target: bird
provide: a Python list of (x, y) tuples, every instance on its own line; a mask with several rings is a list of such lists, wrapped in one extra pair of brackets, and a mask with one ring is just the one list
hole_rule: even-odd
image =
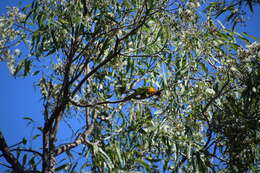
[(135, 99), (139, 100), (148, 98), (149, 97), (156, 95), (156, 96), (160, 96), (161, 95), (161, 91), (163, 90), (157, 90), (156, 88), (147, 86), (143, 86), (145, 87), (141, 87), (137, 89), (134, 89), (135, 92), (125, 97), (124, 100), (128, 100)]

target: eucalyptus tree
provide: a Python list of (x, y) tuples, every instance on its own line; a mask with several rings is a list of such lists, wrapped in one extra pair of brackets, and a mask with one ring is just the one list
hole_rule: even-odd
[[(53, 172), (57, 171), (74, 172), (123, 172), (134, 171), (150, 172), (167, 171), (204, 172), (256, 170), (257, 154), (257, 145), (259, 141), (259, 101), (259, 44), (250, 42), (247, 35), (228, 30), (212, 18), (211, 13), (203, 14), (200, 8), (200, 1), (137, 0), (95, 0), (35, 0), (23, 9), (10, 8), (7, 14), (0, 19), (1, 40), (0, 45), (1, 60), (6, 62), (13, 76), (24, 76), (33, 75), (37, 76), (37, 86), (41, 92), (43, 102), (42, 109), (43, 123), (37, 128), (41, 133), (42, 144), (37, 148), (28, 148), (25, 139), (18, 145), (9, 148), (2, 132), (0, 136), (0, 149), (5, 160), (1, 165), (15, 172)], [(66, 122), (74, 135), (70, 138), (65, 134), (67, 141), (61, 140), (58, 134), (62, 133), (61, 122)], [(79, 121), (74, 127), (75, 120)]]

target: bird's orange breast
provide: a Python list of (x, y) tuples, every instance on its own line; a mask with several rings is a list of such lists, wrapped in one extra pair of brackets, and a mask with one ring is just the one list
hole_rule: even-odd
[(150, 94), (154, 94), (158, 92), (155, 88), (149, 87), (151, 88), (148, 88), (147, 92)]

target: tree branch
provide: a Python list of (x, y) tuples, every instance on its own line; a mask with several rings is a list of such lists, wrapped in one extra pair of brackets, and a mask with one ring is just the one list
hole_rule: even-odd
[[(78, 103), (74, 102), (76, 101), (70, 100), (70, 101), (74, 106), (81, 107), (94, 107), (98, 105), (109, 104), (115, 104), (119, 103), (126, 102), (132, 99), (139, 100), (141, 100), (149, 98), (155, 95), (157, 95), (155, 92), (154, 94), (150, 94), (149, 96), (143, 98), (143, 97), (138, 98), (140, 97), (130, 95), (125, 97), (125, 98), (121, 100), (111, 101), (105, 101), (92, 104), (83, 104), (85, 105)], [(164, 89), (160, 90), (158, 91), (160, 92)]]
[(223, 93), (222, 94), (223, 91), (229, 83), (229, 79), (228, 81), (226, 81), (224, 85), (216, 95), (208, 102), (204, 108), (201, 113), (203, 115), (209, 125), (209, 120), (207, 116), (206, 117), (205, 113), (209, 107), (216, 99), (220, 97)]
[(72, 94), (72, 96), (74, 96), (84, 83), (87, 79), (95, 73), (102, 67), (112, 60), (112, 59), (116, 57), (121, 50), (122, 49), (118, 50), (118, 46), (120, 41), (121, 40), (117, 39), (113, 53), (110, 55), (102, 62), (98, 65), (84, 77), (73, 91)]
[(187, 157), (183, 155), (183, 157), (181, 161), (179, 162), (178, 163), (175, 168), (175, 172), (177, 173), (179, 169), (184, 163), (187, 159)]
[(74, 106), (81, 107), (93, 107), (98, 105), (109, 104), (114, 104), (128, 101), (129, 100), (131, 99), (121, 99), (123, 100), (112, 101), (108, 101), (100, 102), (92, 104), (81, 104), (74, 102), (76, 101), (70, 100), (70, 101)]
[(94, 114), (93, 118), (92, 123), (87, 130), (79, 135), (74, 142), (67, 144), (62, 145), (54, 151), (54, 155), (57, 156), (63, 153), (64, 152), (76, 147), (81, 144), (85, 142), (91, 144), (91, 142), (90, 142), (86, 139), (92, 132), (94, 128), (95, 119), (97, 118), (97, 114), (94, 109), (93, 114)]
[(112, 60), (113, 59), (119, 54), (120, 54), (121, 49), (118, 50), (118, 47), (120, 42), (136, 32), (137, 30), (143, 26), (147, 18), (147, 16), (144, 16), (143, 18), (137, 26), (133, 29), (127, 33), (127, 34), (120, 38), (117, 38), (115, 45), (115, 47), (113, 53), (110, 55), (102, 62), (98, 65), (84, 77), (73, 91), (71, 95), (72, 96), (74, 96), (78, 91), (86, 80), (95, 73), (102, 67)]
[(11, 152), (9, 148), (1, 131), (0, 132), (0, 150), (2, 151), (3, 155), (7, 161), (7, 162), (11, 164), (13, 170), (17, 173), (25, 173), (25, 172), (22, 166), (19, 162), (14, 156)]
[(40, 156), (40, 157), (44, 156), (39, 152), (31, 149), (19, 148), (15, 148), (17, 149), (12, 149), (9, 151), (21, 151), (30, 152)]

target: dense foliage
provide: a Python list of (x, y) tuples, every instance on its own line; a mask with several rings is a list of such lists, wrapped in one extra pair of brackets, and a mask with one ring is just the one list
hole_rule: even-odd
[[(7, 14), (0, 18), (0, 58), (7, 63), (11, 73), (15, 76), (37, 75), (37, 85), (42, 93), (44, 122), (38, 128), (41, 132), (42, 145), (37, 148), (27, 148), (26, 139), (16, 148), (7, 150), (7, 145), (1, 132), (0, 148), (6, 161), (15, 172), (37, 171), (42, 172), (52, 172), (56, 171), (75, 172), (91, 171), (96, 172), (122, 172), (126, 171), (157, 172), (177, 172), (182, 170), (186, 172), (236, 172), (257, 171), (257, 162), (259, 162), (259, 142), (260, 54), (260, 43), (251, 42), (249, 37), (256, 39), (252, 36), (227, 29), (219, 22), (215, 21), (211, 4), (197, 0), (184, 1), (158, 0), (97, 0), (34, 0), (33, 3), (22, 9), (10, 8)], [(58, 137), (61, 121), (65, 121), (73, 130), (74, 136), (66, 142)], [(78, 126), (72, 127), (74, 121), (78, 121)], [(203, 13), (203, 7), (208, 7)]]
[(212, 14), (212, 15), (216, 17), (221, 16), (225, 16), (225, 20), (231, 23), (232, 23), (232, 29), (234, 29), (235, 28), (237, 24), (246, 24), (247, 18), (249, 11), (252, 13), (254, 12), (254, 7), (260, 4), (260, 0), (215, 0), (217, 1), (212, 1), (210, 4), (207, 8)]

